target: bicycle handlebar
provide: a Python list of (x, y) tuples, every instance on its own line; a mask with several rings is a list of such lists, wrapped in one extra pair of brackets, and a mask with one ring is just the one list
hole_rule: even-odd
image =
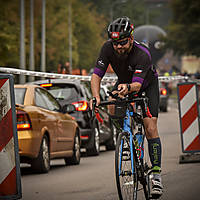
[(120, 99), (109, 101), (102, 101), (99, 106), (114, 105), (119, 105), (123, 106), (123, 104), (126, 105), (130, 103), (135, 102), (135, 103), (139, 102), (143, 103), (144, 107), (144, 111), (146, 115), (150, 118), (152, 118), (152, 116), (150, 112), (149, 107), (147, 105), (147, 97), (136, 97), (138, 98), (130, 99)]
[[(102, 101), (99, 106), (114, 105), (119, 105), (123, 106), (124, 104), (124, 106), (130, 103), (136, 102), (134, 103), (141, 102), (141, 106), (143, 104), (142, 108), (143, 107), (144, 108), (143, 113), (144, 113), (148, 116), (146, 117), (152, 118), (152, 116), (147, 105), (148, 98), (144, 96), (142, 97), (138, 97), (136, 92), (134, 92), (130, 94), (129, 93), (126, 97), (120, 98), (117, 93), (116, 95), (115, 93), (113, 96), (112, 92), (109, 91), (108, 93), (111, 97), (115, 98), (115, 100), (107, 101)], [(96, 104), (96, 99), (94, 96), (93, 101), (93, 110), (95, 110)], [(97, 115), (96, 112), (95, 114)], [(97, 118), (98, 120), (98, 117)]]

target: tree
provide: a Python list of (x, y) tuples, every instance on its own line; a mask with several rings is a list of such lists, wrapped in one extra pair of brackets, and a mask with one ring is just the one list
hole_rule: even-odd
[(77, 67), (82, 68), (89, 70), (89, 69), (94, 67), (95, 62), (97, 55), (98, 57), (99, 50), (102, 44), (105, 39), (105, 28), (106, 24), (105, 20), (103, 16), (98, 14), (94, 8), (92, 9), (90, 4), (85, 5), (79, 1), (75, 1), (73, 4), (73, 18), (74, 22), (73, 33), (77, 40), (77, 52), (79, 56), (79, 59)]
[[(59, 0), (57, 1), (48, 1), (47, 8), (47, 58), (47, 65), (51, 71), (55, 71), (55, 68), (59, 62), (66, 63), (64, 62), (69, 61), (69, 49), (68, 47), (69, 43), (68, 39), (69, 29), (72, 29), (72, 52), (73, 68), (84, 68), (88, 70), (93, 66), (95, 60), (99, 50), (100, 46), (104, 39), (102, 33), (104, 30), (105, 19), (101, 15), (97, 15), (96, 9), (91, 9), (91, 4), (84, 4), (79, 0), (68, 1), (64, 0)], [(68, 19), (68, 9), (69, 3), (71, 3), (72, 9), (72, 14), (71, 18), (72, 20), (72, 24), (69, 28)]]
[[(134, 26), (138, 26), (144, 24), (145, 22), (145, 18), (146, 10), (145, 0), (101, 0), (102, 1), (96, 0), (92, 0), (93, 4), (92, 4), (95, 9), (97, 9), (98, 13), (103, 14), (105, 17), (107, 24), (109, 24), (111, 20), (111, 9), (113, 12), (113, 17), (114, 19), (118, 17), (127, 16), (129, 17), (134, 24)], [(91, 0), (81, 0), (88, 3), (89, 2), (91, 2)]]
[[(69, 41), (68, 9), (69, 3), (71, 3), (72, 9), (72, 36), (73, 68), (84, 68), (88, 70), (93, 67), (103, 42), (107, 39), (106, 27), (110, 22), (110, 14), (112, 5), (114, 11), (113, 16), (114, 18), (126, 15), (130, 17), (136, 27), (145, 23), (145, 0), (127, 0), (125, 4), (120, 0), (101, 0), (103, 1), (95, 0), (93, 1), (89, 0), (58, 0), (56, 1), (46, 1), (46, 67), (47, 71), (56, 71), (58, 63), (69, 61)], [(1, 14), (0, 23), (1, 32), (0, 35), (0, 65), (6, 65), (19, 66), (20, 22), (20, 3), (15, 1), (10, 1), (0, 0), (1, 5), (0, 10)], [(36, 70), (40, 70), (41, 58), (41, 30), (42, 0), (34, 0), (34, 33), (35, 67)], [(26, 65), (28, 70), (29, 62), (30, 20), (30, 1), (25, 1), (25, 28)]]
[(200, 36), (199, 38), (200, 32), (200, 1), (193, 0), (187, 1), (189, 0), (174, 0), (170, 2), (170, 4), (173, 15), (172, 21), (168, 27), (168, 33), (166, 38), (164, 38), (165, 44), (165, 48), (172, 49), (176, 54), (183, 55), (193, 55), (200, 56)]
[[(94, 8), (93, 9), (89, 3), (83, 3), (82, 0), (58, 0), (56, 1), (46, 1), (46, 67), (47, 71), (56, 71), (58, 63), (69, 61), (69, 50), (68, 43), (69, 45), (68, 37), (69, 33), (68, 16), (68, 7), (70, 2), (72, 6), (72, 38), (73, 64), (73, 68), (85, 67), (88, 71), (93, 65), (97, 56), (100, 45), (104, 40), (105, 20), (103, 16), (98, 14)], [(1, 32), (0, 33), (0, 65), (4, 65), (19, 66), (20, 24), (20, 3), (15, 1), (8, 1), (0, 0), (1, 5), (0, 10), (1, 14), (0, 23)], [(41, 57), (41, 30), (42, 0), (34, 0), (34, 39), (35, 61), (35, 69), (40, 71)], [(30, 1), (25, 1), (25, 41), (27, 69), (29, 65), (30, 16)]]
[(0, 0), (0, 5), (1, 3), (0, 10), (1, 15), (0, 20), (0, 47), (0, 65), (16, 65), (17, 62), (18, 64), (19, 56), (19, 33), (20, 29), (19, 18), (19, 14), (15, 11), (20, 9), (19, 8), (19, 4), (17, 4), (11, 1), (8, 1)]

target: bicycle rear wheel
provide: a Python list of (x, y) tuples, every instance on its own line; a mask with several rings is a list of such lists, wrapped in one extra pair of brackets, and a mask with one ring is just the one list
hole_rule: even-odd
[(119, 134), (116, 146), (115, 155), (115, 165), (116, 181), (119, 199), (122, 200), (135, 200), (137, 199), (138, 181), (137, 173), (134, 160), (134, 168), (132, 173), (131, 158), (130, 145), (128, 133), (124, 132), (123, 132)]
[[(142, 184), (144, 193), (145, 199), (148, 200), (151, 198), (150, 195), (150, 176), (149, 172), (150, 168), (149, 165), (150, 167), (150, 161), (148, 151), (148, 146), (146, 138), (144, 138), (144, 146), (143, 144), (144, 148), (144, 156), (142, 160), (143, 169), (144, 171)], [(143, 133), (144, 131), (144, 126), (143, 128)]]
[(144, 194), (146, 199), (147, 200), (151, 199), (150, 198), (150, 178), (148, 174), (147, 175), (146, 174), (144, 178), (145, 178), (143, 185)]

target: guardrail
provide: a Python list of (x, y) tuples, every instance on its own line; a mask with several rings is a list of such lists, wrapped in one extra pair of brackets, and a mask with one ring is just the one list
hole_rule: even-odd
[[(32, 71), (24, 70), (15, 68), (1, 67), (0, 68), (0, 72), (15, 74), (23, 75), (40, 77), (47, 78), (56, 78), (72, 80), (76, 80), (89, 81), (91, 80), (91, 76), (72, 75), (68, 74), (63, 74), (51, 73)], [(178, 76), (160, 76), (158, 77), (160, 81), (167, 82), (175, 81), (180, 80), (188, 80), (188, 77), (186, 76), (176, 75)], [(116, 81), (117, 79), (117, 77), (115, 76), (104, 76), (102, 80), (103, 83), (107, 82), (107, 83)]]

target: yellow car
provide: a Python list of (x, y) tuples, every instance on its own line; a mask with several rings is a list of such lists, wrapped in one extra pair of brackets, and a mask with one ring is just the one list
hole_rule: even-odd
[(61, 107), (57, 100), (45, 89), (39, 86), (33, 85), (14, 85), (15, 96), (16, 110), (19, 148), (20, 162), (23, 163), (29, 163), (34, 170), (38, 172), (45, 173), (49, 172), (50, 166), (50, 159), (59, 158), (64, 158), (66, 165), (75, 164), (80, 164), (80, 137), (79, 128), (77, 123), (73, 117), (69, 114), (75, 111), (75, 107), (71, 104)]

